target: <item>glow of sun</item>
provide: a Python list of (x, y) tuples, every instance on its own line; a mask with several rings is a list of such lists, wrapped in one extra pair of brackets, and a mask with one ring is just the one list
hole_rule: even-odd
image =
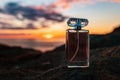
[(46, 34), (42, 36), (45, 37), (43, 38), (49, 39), (53, 38), (53, 35), (51, 34)]

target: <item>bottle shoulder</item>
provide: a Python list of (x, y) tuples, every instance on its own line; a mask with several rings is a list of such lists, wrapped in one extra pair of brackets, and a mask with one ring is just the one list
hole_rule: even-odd
[(70, 29), (65, 30), (68, 32), (85, 32), (89, 33), (89, 30), (82, 29), (80, 30)]

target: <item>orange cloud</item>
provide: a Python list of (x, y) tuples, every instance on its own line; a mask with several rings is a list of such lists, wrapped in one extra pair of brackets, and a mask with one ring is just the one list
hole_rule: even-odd
[(65, 9), (65, 8), (69, 8), (72, 4), (73, 3), (79, 2), (81, 0), (61, 0), (57, 1), (52, 5), (59, 6)]
[[(55, 2), (51, 4), (38, 6), (34, 7), (36, 9), (40, 9), (38, 10), (43, 9), (47, 9), (48, 11), (53, 10), (56, 10), (58, 8), (67, 9), (71, 7), (74, 3), (81, 3), (79, 2), (84, 3), (90, 3), (91, 0), (56, 0)], [(49, 7), (49, 10), (48, 9)]]
[(100, 2), (113, 2), (120, 3), (120, 0), (56, 0), (54, 3), (45, 5), (37, 6), (33, 8), (40, 9), (48, 9), (49, 7), (49, 10), (47, 11), (56, 10), (58, 8), (66, 9), (71, 8), (73, 4), (81, 3), (82, 5), (93, 4)]

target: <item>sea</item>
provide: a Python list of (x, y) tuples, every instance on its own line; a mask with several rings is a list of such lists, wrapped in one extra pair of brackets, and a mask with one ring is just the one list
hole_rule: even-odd
[(58, 47), (64, 44), (64, 41), (56, 41), (48, 42), (47, 40), (47, 42), (39, 40), (33, 39), (0, 39), (0, 44), (2, 44), (10, 46), (19, 46), (23, 48), (30, 48), (44, 52), (49, 51), (51, 51), (57, 47)]

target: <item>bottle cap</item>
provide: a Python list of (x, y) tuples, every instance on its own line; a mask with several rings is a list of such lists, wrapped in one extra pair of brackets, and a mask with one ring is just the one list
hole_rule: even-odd
[(76, 29), (81, 29), (83, 27), (88, 25), (89, 21), (87, 19), (81, 18), (69, 18), (69, 20), (67, 22), (68, 26), (73, 27)]

